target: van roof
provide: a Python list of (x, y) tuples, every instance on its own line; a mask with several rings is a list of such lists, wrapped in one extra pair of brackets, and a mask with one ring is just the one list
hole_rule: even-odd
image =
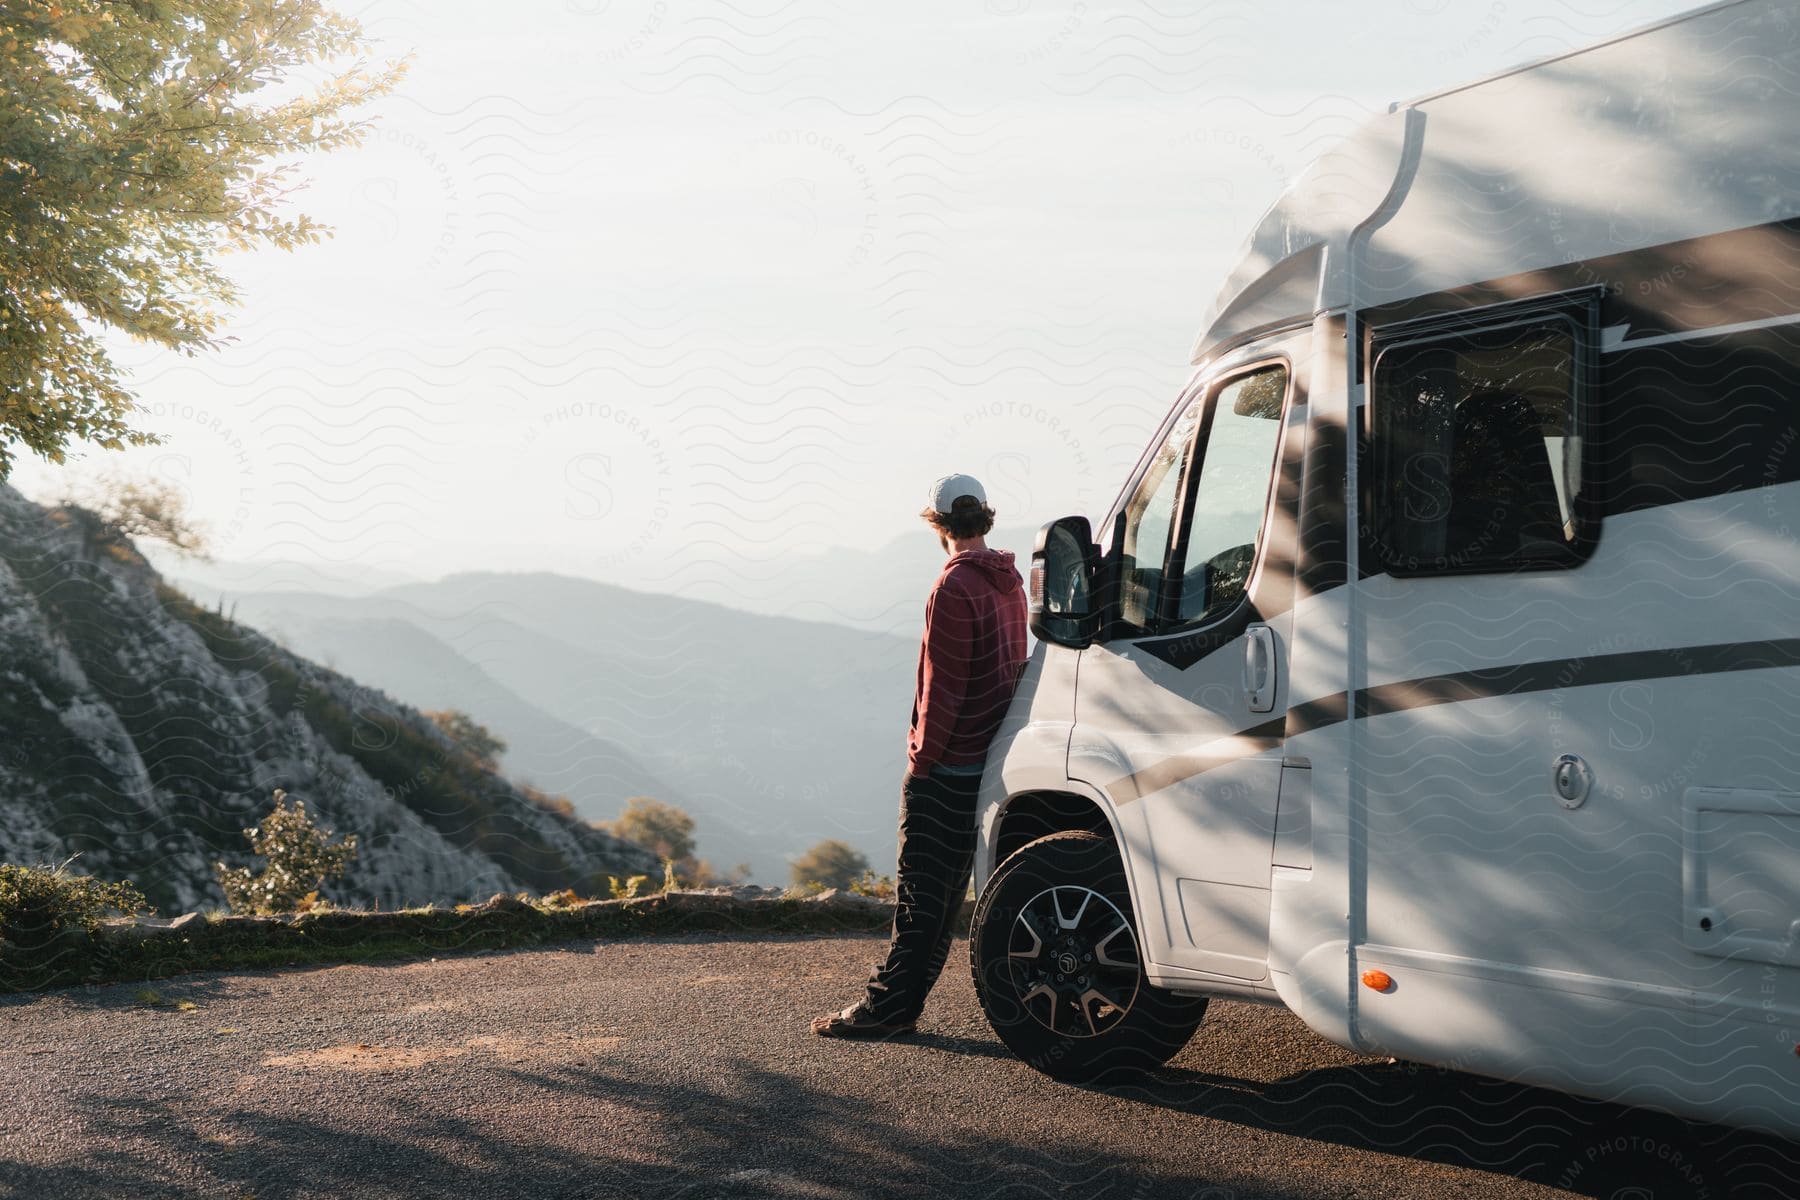
[(1800, 216), (1800, 142), (1792, 137), (1784, 98), (1800, 68), (1800, 21), (1793, 20), (1794, 0), (1723, 0), (1568, 53), (1552, 56), (1389, 107), (1314, 160), (1259, 220), (1206, 316), (1192, 362), (1326, 310), (1362, 307)]
[(1542, 57), (1504, 68), (1473, 80), (1416, 96), (1409, 99), (1390, 102), (1387, 112), (1392, 113), (1528, 71), (1606, 46), (1621, 42), (1722, 9), (1745, 3), (1748, 0), (1715, 0), (1714, 3), (1699, 6), (1631, 29), (1609, 38), (1587, 44), (1578, 48)]

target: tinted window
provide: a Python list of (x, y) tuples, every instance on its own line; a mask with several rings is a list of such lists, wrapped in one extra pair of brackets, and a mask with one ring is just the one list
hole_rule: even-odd
[(1559, 317), (1505, 327), (1445, 334), (1377, 349), (1372, 391), (1371, 549), (1388, 570), (1398, 573), (1485, 570), (1567, 564), (1573, 560), (1582, 455), (1577, 418), (1577, 343), (1573, 324)]
[(1606, 419), (1607, 511), (1623, 512), (1748, 489), (1771, 489), (1800, 479), (1800, 426), (1796, 425), (1793, 363), (1800, 358), (1800, 325), (1781, 325), (1630, 348), (1607, 355), (1608, 389)]

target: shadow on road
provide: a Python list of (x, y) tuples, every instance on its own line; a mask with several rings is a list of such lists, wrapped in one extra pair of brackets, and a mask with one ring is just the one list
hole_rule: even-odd
[[(1788, 1200), (1800, 1195), (1800, 1145), (1785, 1139), (1409, 1062), (1324, 1067), (1265, 1082), (1171, 1066), (1124, 1081), (1086, 1087), (1060, 1086), (1192, 1116), (1314, 1141), (1520, 1179), (1601, 1200), (1657, 1200), (1753, 1197)], [(961, 1055), (1008, 1060), (1014, 1056), (994, 1039), (920, 1033), (905, 1044)]]
[[(247, 1195), (263, 1200), (302, 1195), (541, 1197), (901, 1197), (934, 1200), (951, 1197), (1246, 1200), (1282, 1196), (1510, 1194), (1517, 1179), (1597, 1200), (1789, 1200), (1800, 1193), (1800, 1144), (1410, 1063), (1342, 1062), (1267, 1079), (1191, 1067), (1215, 1052), (1198, 1045), (1171, 1066), (1103, 1087), (1060, 1085), (1032, 1073), (991, 1036), (966, 1023), (967, 1033), (925, 1031), (896, 1045), (823, 1044), (800, 1031), (772, 1036), (718, 1025), (720, 1040), (642, 1039), (637, 1058), (616, 1057), (602, 1045), (552, 1058), (509, 1058), (506, 1046), (373, 1073), (228, 1071), (207, 1064), (188, 1074), (172, 1059), (130, 1062), (140, 1078), (79, 1091), (81, 1156), (34, 1166), (39, 1138), (61, 1136), (28, 1111), (0, 1120), (0, 1197)], [(203, 996), (220, 981), (197, 979), (156, 984), (170, 1000)], [(123, 987), (83, 1000), (110, 1006), (133, 1002)], [(217, 1076), (221, 1086), (204, 1092), (190, 1085)]]
[(1014, 1060), (1015, 1056), (993, 1037), (977, 1038), (921, 1031), (905, 1039), (905, 1045), (935, 1050), (964, 1056), (1005, 1060)]
[[(169, 1180), (157, 1165), (179, 1158), (224, 1188), (266, 1199), (297, 1194), (541, 1196), (748, 1197), (1179, 1196), (1226, 1198), (1339, 1195), (1348, 1179), (1368, 1180), (1366, 1161), (1341, 1180), (1322, 1168), (1312, 1189), (1270, 1191), (1268, 1163), (1247, 1159), (1230, 1171), (1170, 1169), (1170, 1159), (1127, 1138), (1096, 1136), (1095, 1119), (1113, 1131), (1132, 1124), (1081, 1099), (1166, 1110), (1348, 1148), (1489, 1173), (1501, 1187), (1510, 1176), (1604, 1200), (1788, 1196), (1800, 1174), (1800, 1154), (1792, 1143), (1406, 1063), (1325, 1068), (1262, 1084), (1175, 1068), (1103, 1089), (1043, 1084), (1067, 1104), (1031, 1103), (1047, 1118), (997, 1137), (993, 1120), (969, 1119), (999, 1097), (971, 1095), (968, 1109), (903, 1122), (889, 1105), (854, 1104), (784, 1073), (721, 1057), (707, 1079), (637, 1078), (596, 1063), (533, 1071), (507, 1067), (459, 1099), (460, 1116), (391, 1093), (385, 1114), (364, 1107), (340, 1120), (241, 1107), (196, 1118), (181, 1101), (111, 1100), (94, 1117), (97, 1150), (79, 1167), (0, 1166), (0, 1195), (155, 1195)], [(1003, 1059), (1003, 1048), (972, 1038), (926, 1035), (914, 1040), (919, 1047)], [(483, 1107), (482, 1095), (507, 1096), (501, 1112)], [(1196, 1126), (1193, 1146), (1209, 1141)]]
[[(98, 1149), (81, 1164), (42, 1169), (0, 1161), (0, 1196), (161, 1195), (172, 1181), (161, 1165), (177, 1159), (214, 1181), (222, 1194), (271, 1198), (297, 1195), (543, 1197), (902, 1197), (909, 1198), (1077, 1195), (1100, 1198), (1161, 1196), (1266, 1197), (1281, 1195), (1254, 1181), (1254, 1163), (1230, 1178), (1154, 1170), (1125, 1152), (1099, 1152), (1078, 1141), (1024, 1129), (1016, 1140), (959, 1128), (954, 1120), (925, 1120), (908, 1129), (887, 1107), (856, 1106), (783, 1074), (722, 1060), (712, 1081), (673, 1085), (667, 1078), (637, 1079), (594, 1067), (504, 1072), (510, 1100), (505, 1113), (481, 1112), (472, 1119), (442, 1114), (441, 1109), (395, 1104), (385, 1120), (372, 1120), (366, 1108), (341, 1121), (245, 1108), (211, 1110), (199, 1128), (182, 1102), (109, 1101), (92, 1118), (96, 1143), (130, 1150)], [(479, 1094), (465, 1098), (464, 1109), (480, 1109)]]
[(1412, 1063), (1398, 1062), (1319, 1068), (1265, 1083), (1169, 1067), (1135, 1082), (1085, 1089), (1154, 1107), (1348, 1147), (1513, 1177), (1601, 1200), (1646, 1200), (1757, 1197), (1786, 1200), (1800, 1193), (1800, 1144), (1780, 1138)]

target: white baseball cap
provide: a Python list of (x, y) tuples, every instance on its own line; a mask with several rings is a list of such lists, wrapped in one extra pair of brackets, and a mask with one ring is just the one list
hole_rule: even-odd
[(930, 505), (935, 512), (948, 515), (953, 511), (955, 500), (964, 497), (971, 497), (984, 506), (987, 502), (985, 491), (980, 482), (970, 475), (958, 473), (945, 476), (935, 481), (930, 490)]

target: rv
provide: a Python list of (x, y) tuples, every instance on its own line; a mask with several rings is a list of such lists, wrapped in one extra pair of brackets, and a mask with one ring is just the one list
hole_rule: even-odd
[(1195, 1033), (1211, 996), (1283, 1005), (1324, 1038), (1350, 1048), (1791, 1135), (1800, 1134), (1800, 184), (1800, 7), (1788, 0), (1717, 4), (1597, 46), (1393, 107), (1312, 166), (1263, 217), (1203, 328), (1191, 378), (1107, 514), (1045, 525), (1030, 570), (1035, 648), (983, 776), (971, 968), (988, 1019), (1013, 1051), (1051, 1075), (1076, 1079), (1167, 1060)]

